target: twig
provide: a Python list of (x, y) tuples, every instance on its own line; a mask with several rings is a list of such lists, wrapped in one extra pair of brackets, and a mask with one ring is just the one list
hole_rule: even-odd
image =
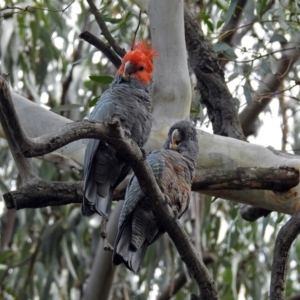
[(119, 68), (121, 64), (121, 60), (117, 54), (108, 46), (103, 42), (95, 36), (89, 32), (88, 31), (84, 31), (78, 36), (95, 47), (101, 51), (113, 64), (117, 69)]
[[(169, 285), (160, 295), (156, 300), (168, 300), (172, 298), (187, 282), (188, 279), (185, 271), (181, 271), (179, 275), (176, 278), (173, 285), (171, 286)], [(206, 266), (211, 263), (215, 261), (216, 259), (212, 254), (208, 253), (207, 253), (203, 255), (203, 261)]]
[(282, 226), (276, 238), (273, 260), (271, 276), (270, 293), (270, 300), (284, 300), (284, 294), (286, 283), (286, 278), (287, 264), (289, 255), (289, 251), (292, 244), (300, 232), (300, 208), (290, 219), (286, 224)]
[[(259, 96), (257, 100), (255, 98), (251, 105), (246, 107), (239, 115), (240, 121), (244, 132), (246, 136), (253, 134), (256, 130), (255, 122), (258, 116), (267, 106), (271, 102), (272, 98), (263, 96)], [(282, 48), (283, 55), (279, 63), (278, 61), (277, 74), (286, 74), (297, 60), (300, 55), (299, 47), (300, 43), (300, 35), (296, 35), (293, 40), (295, 46), (295, 50), (286, 51), (286, 49), (290, 48), (290, 46)], [(269, 73), (265, 80), (263, 85), (261, 85), (257, 91), (257, 95), (270, 95), (271, 93), (275, 93), (280, 86), (280, 82), (284, 79), (280, 75), (280, 77), (270, 74)]]
[(114, 50), (120, 57), (123, 57), (126, 53), (126, 51), (122, 48), (120, 48), (110, 33), (101, 14), (95, 5), (93, 1), (94, 0), (87, 0), (88, 3), (92, 14), (95, 16), (96, 21), (98, 24), (100, 28), (103, 35)]
[[(2, 9), (0, 9), (0, 11), (8, 9), (14, 10), (18, 10), (26, 12), (34, 12), (35, 10), (39, 10), (53, 12), (60, 12), (62, 13), (70, 7), (75, 1), (76, 0), (74, 0), (69, 4), (65, 7), (66, 8), (60, 10), (56, 10), (45, 8), (31, 6), (27, 6), (24, 8), (19, 7), (15, 6), (7, 6)], [(33, 10), (30, 10), (31, 9)]]
[(107, 251), (113, 252), (113, 248), (110, 244), (107, 239), (107, 227), (108, 217), (104, 216), (103, 216), (101, 224), (101, 230), (100, 235), (102, 238), (104, 242), (104, 250)]
[(132, 40), (131, 50), (132, 50), (135, 43), (136, 36), (139, 28), (140, 26), (141, 21), (141, 17), (142, 11), (140, 10), (139, 14), (138, 23), (137, 27), (134, 33), (133, 42)]
[(3, 282), (6, 276), (10, 269), (11, 269), (15, 268), (20, 267), (26, 264), (30, 261), (31, 261), (33, 254), (31, 255), (25, 259), (18, 263), (7, 266), (7, 267), (4, 271), (0, 279), (0, 286), (3, 286)]
[[(65, 79), (63, 80), (61, 98), (61, 105), (63, 105), (67, 103), (67, 96), (71, 83), (73, 79), (73, 73), (75, 65), (76, 62), (82, 57), (83, 41), (84, 40), (80, 40), (76, 49), (74, 47), (73, 54), (73, 62), (69, 65), (71, 65), (71, 67), (67, 73), (67, 75)], [(88, 19), (88, 15), (86, 15), (85, 18), (84, 23), (84, 27), (86, 26)], [(64, 115), (64, 112), (61, 112), (62, 115)]]
[[(245, 4), (246, 6), (247, 1), (243, 0), (238, 0), (235, 9), (229, 22), (225, 25), (219, 38), (219, 42), (223, 42), (228, 44), (231, 45), (231, 42), (236, 31), (234, 30), (237, 26), (240, 20), (241, 15), (243, 11)], [(224, 54), (225, 53), (221, 53), (217, 56), (223, 61), (220, 61), (221, 67), (224, 69), (225, 66), (229, 60), (228, 60)]]

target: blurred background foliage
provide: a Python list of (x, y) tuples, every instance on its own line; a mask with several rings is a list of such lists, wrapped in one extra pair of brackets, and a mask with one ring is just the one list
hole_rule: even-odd
[[(81, 119), (88, 114), (90, 102), (102, 93), (110, 85), (97, 83), (89, 79), (91, 75), (114, 75), (116, 68), (96, 49), (77, 37), (86, 30), (103, 39), (86, 2), (79, 0), (72, 1), (60, 0), (12, 1), (0, 0), (0, 71), (10, 74), (11, 86), (16, 92), (41, 105), (73, 120)], [(89, 275), (100, 234), (100, 218), (96, 216), (90, 219), (82, 218), (79, 205), (73, 205), (31, 210), (7, 211), (1, 199), (0, 299), (79, 299), (84, 285)], [(220, 1), (203, 0), (188, 2), (208, 40), (212, 43), (219, 56), (229, 88), (240, 110), (261, 97), (257, 92), (267, 75), (276, 73), (282, 54), (282, 49), (299, 37), (300, 10), (298, 2), (293, 0), (259, 1), (224, 0)], [(221, 300), (241, 299), (254, 300), (267, 299), (274, 243), (277, 232), (288, 217), (275, 212), (266, 218), (253, 223), (246, 222), (240, 217), (237, 205), (221, 199), (212, 202), (211, 197), (194, 194), (189, 212), (181, 220), (196, 246), (202, 254), (215, 281)], [(145, 260), (139, 275), (135, 275), (123, 267), (118, 267), (109, 299), (170, 299), (174, 290), (179, 289), (172, 299), (185, 299), (197, 289), (186, 276), (187, 272), (169, 238), (165, 235), (148, 249)], [(280, 87), (269, 96), (274, 100), (258, 118), (259, 126), (249, 140), (259, 142), (265, 139), (264, 128), (270, 128), (268, 134), (273, 136), (274, 147), (290, 151), (299, 148), (300, 125), (297, 116), (299, 109), (299, 63), (295, 62), (285, 75)], [(139, 11), (144, 1), (118, 0), (95, 1), (118, 45), (129, 51), (132, 44), (137, 26), (140, 21), (136, 39), (150, 39), (147, 14)], [(17, 187), (19, 183), (18, 173), (11, 158), (6, 140), (0, 139), (0, 189), (2, 194)], [(295, 295), (299, 289), (299, 244), (293, 244), (288, 272), (287, 295)], [(46, 180), (81, 180), (82, 176), (60, 171), (48, 163), (35, 160), (39, 175)], [(194, 89), (192, 117), (199, 122), (202, 130), (211, 130), (205, 111), (199, 104), (199, 93)], [(191, 83), (195, 87), (195, 79), (191, 71)]]

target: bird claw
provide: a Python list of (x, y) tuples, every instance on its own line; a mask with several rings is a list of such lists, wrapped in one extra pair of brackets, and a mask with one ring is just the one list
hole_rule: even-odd
[(107, 235), (106, 226), (108, 221), (108, 217), (106, 216), (104, 216), (101, 222), (101, 226), (100, 226), (101, 228), (100, 235), (102, 238), (104, 242), (104, 247), (102, 248), (106, 251), (114, 252), (112, 251), (114, 250), (113, 248), (110, 244), (107, 239)]
[(140, 147), (141, 153), (142, 151), (143, 160), (146, 160), (147, 155), (146, 150), (142, 147)]
[(169, 206), (171, 209), (173, 213), (175, 219), (178, 219), (179, 214), (178, 209), (176, 205), (172, 205), (170, 198), (166, 195), (164, 195), (164, 204)]
[(178, 207), (177, 209), (176, 205), (172, 205), (174, 206), (171, 206), (174, 216), (175, 219), (178, 219), (179, 214)]
[(171, 205), (171, 201), (167, 195), (164, 195), (164, 204), (166, 204), (170, 206)]
[(126, 137), (129, 138), (130, 138), (131, 134), (130, 130), (126, 129), (123, 129)]

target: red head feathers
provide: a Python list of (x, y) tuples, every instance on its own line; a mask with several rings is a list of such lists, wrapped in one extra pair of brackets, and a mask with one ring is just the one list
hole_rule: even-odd
[(117, 74), (122, 74), (122, 76), (125, 80), (130, 77), (135, 78), (145, 83), (149, 84), (152, 77), (153, 67), (152, 61), (153, 57), (158, 55), (156, 51), (151, 48), (151, 46), (147, 45), (147, 41), (141, 41), (135, 45), (131, 51), (130, 51), (123, 57), (121, 66), (117, 72)]

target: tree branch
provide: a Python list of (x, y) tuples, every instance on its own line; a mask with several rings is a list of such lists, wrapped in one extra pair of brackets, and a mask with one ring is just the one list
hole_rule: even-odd
[(58, 206), (65, 205), (73, 203), (82, 203), (83, 193), (83, 182), (62, 182), (56, 181), (48, 182), (40, 179), (36, 178), (26, 182), (18, 190), (6, 193), (3, 196), (8, 210), (14, 208), (18, 210), (26, 208), (40, 208), (48, 206)]
[[(263, 84), (261, 84), (256, 92), (258, 96), (253, 99), (252, 103), (243, 110), (239, 115), (241, 125), (246, 136), (249, 136), (257, 131), (257, 126), (255, 123), (259, 115), (267, 106), (271, 102), (273, 98), (273, 94), (281, 85), (281, 83), (295, 62), (296, 62), (300, 55), (299, 47), (300, 43), (300, 34), (294, 36), (293, 41), (295, 48), (291, 50), (287, 50), (283, 49), (282, 57), (278, 63), (277, 70), (277, 74), (268, 74), (264, 79)], [(283, 48), (289, 48), (292, 44), (288, 44)]]
[(101, 14), (95, 5), (93, 1), (94, 0), (87, 0), (88, 3), (92, 14), (95, 16), (96, 21), (98, 24), (100, 28), (103, 35), (114, 50), (120, 57), (123, 57), (126, 53), (126, 51), (118, 46), (116, 42), (110, 33)]
[(192, 187), (192, 191), (203, 190), (233, 190), (256, 189), (271, 190), (280, 192), (287, 191), (299, 183), (299, 171), (292, 168), (282, 167), (277, 169), (273, 168), (249, 168), (237, 167), (236, 169), (228, 170), (219, 169), (213, 170), (204, 170), (196, 171), (196, 175)]
[[(288, 190), (298, 184), (299, 180), (299, 172), (293, 168), (283, 167), (277, 169), (273, 168), (244, 168), (240, 167), (235, 170), (223, 170), (221, 169), (196, 171), (196, 175), (192, 185), (192, 191), (211, 190), (231, 190), (260, 189), (266, 190), (268, 189), (279, 192)], [(83, 182), (48, 182), (37, 178), (24, 183), (18, 190), (5, 193), (3, 196), (8, 209), (40, 208), (48, 206), (57, 206), (75, 203), (82, 203), (83, 191)], [(128, 180), (119, 186), (114, 193), (114, 200), (119, 200), (124, 199), (124, 195)], [(119, 151), (123, 151), (123, 147), (119, 147)], [(107, 143), (111, 141), (109, 138), (106, 138)], [(247, 218), (251, 220), (251, 216)]]
[[(6, 80), (8, 76), (4, 75), (0, 75), (0, 121), (4, 132), (6, 136), (9, 147), (13, 156), (21, 177), (23, 183), (29, 180), (37, 177), (34, 167), (33, 167), (30, 159), (25, 158), (20, 150), (20, 147), (18, 143), (18, 137), (10, 126), (11, 122), (18, 122), (18, 126), (20, 127), (19, 121), (16, 115), (15, 109), (12, 104), (11, 94)], [(12, 114), (12, 116), (9, 115)]]
[(190, 60), (190, 64), (197, 78), (199, 90), (201, 95), (201, 103), (207, 108), (208, 116), (212, 123), (214, 134), (231, 137), (242, 140), (245, 140), (237, 115), (236, 109), (231, 95), (225, 83), (223, 72), (218, 63), (218, 59), (210, 44), (205, 41), (205, 38), (194, 17), (185, 4), (184, 13), (184, 18), (186, 45)]
[(87, 31), (84, 31), (78, 36), (95, 47), (103, 53), (112, 63), (117, 69), (119, 68), (121, 64), (121, 60), (119, 56), (108, 46), (103, 42), (91, 33)]
[(270, 293), (270, 300), (284, 300), (284, 295), (286, 278), (287, 264), (289, 255), (289, 251), (292, 244), (300, 232), (300, 208), (290, 219), (286, 224), (282, 226), (276, 238), (273, 260), (271, 276)]

